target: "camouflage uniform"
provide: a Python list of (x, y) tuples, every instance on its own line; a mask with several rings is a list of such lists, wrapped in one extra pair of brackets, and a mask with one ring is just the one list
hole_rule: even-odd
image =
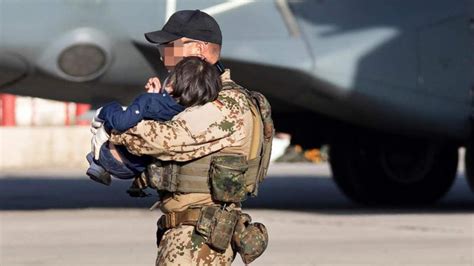
[(173, 229), (166, 231), (160, 244), (158, 247), (158, 255), (156, 261), (156, 265), (204, 265), (230, 265), (234, 259), (234, 252), (230, 246), (223, 254), (217, 252), (212, 249), (205, 243), (203, 237), (198, 234), (194, 233), (194, 226), (181, 225)]
[[(150, 120), (142, 121), (135, 127), (122, 134), (112, 134), (110, 140), (115, 145), (125, 145), (130, 152), (137, 155), (150, 155), (164, 161), (187, 161), (220, 151), (228, 153), (238, 153), (247, 155), (250, 151), (252, 130), (253, 131), (252, 116), (248, 100), (242, 92), (234, 89), (228, 89), (220, 92), (217, 100), (203, 105), (189, 108), (174, 117), (171, 121), (159, 122)], [(182, 226), (167, 230), (160, 243), (158, 249), (157, 265), (230, 265), (236, 255), (230, 246), (224, 253), (218, 253), (210, 249), (194, 231), (192, 226)], [(209, 193), (174, 193), (163, 197), (160, 206), (163, 213), (185, 211), (189, 206), (215, 205)], [(226, 82), (233, 82), (230, 78), (230, 73), (228, 69), (221, 77), (225, 88)]]

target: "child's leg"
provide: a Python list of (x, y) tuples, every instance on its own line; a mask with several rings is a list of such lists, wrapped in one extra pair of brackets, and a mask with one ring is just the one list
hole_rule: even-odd
[(93, 153), (89, 153), (86, 157), (87, 160), (90, 166), (87, 170), (86, 174), (93, 180), (97, 182), (101, 183), (105, 185), (110, 185), (111, 181), (111, 177), (110, 176), (102, 166), (95, 161), (93, 157)]
[(120, 179), (130, 179), (136, 176), (136, 173), (132, 170), (125, 164), (120, 152), (118, 151), (116, 147), (109, 142), (101, 147), (99, 159), (100, 164), (108, 171), (111, 175)]
[(109, 144), (108, 142), (110, 152), (115, 159), (123, 163), (123, 160), (120, 155), (119, 152), (115, 147), (115, 145), (109, 142)]

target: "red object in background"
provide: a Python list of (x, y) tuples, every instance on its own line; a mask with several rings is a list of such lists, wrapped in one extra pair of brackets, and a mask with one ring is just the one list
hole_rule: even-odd
[(70, 109), (70, 104), (69, 102), (65, 102), (65, 125), (68, 126), (70, 125), (70, 114), (69, 107)]
[(0, 94), (1, 113), (0, 118), (0, 125), (3, 126), (14, 126), (16, 125), (15, 118), (15, 103), (16, 97), (15, 95), (7, 94)]
[(90, 110), (91, 106), (90, 104), (77, 103), (76, 106), (76, 125), (90, 125), (90, 121), (86, 119), (80, 119), (79, 117), (84, 114), (88, 112)]

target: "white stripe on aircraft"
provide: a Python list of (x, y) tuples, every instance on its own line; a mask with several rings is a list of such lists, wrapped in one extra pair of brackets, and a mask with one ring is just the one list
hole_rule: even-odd
[(177, 5), (176, 0), (167, 0), (166, 3), (166, 13), (165, 22), (168, 21), (168, 20), (172, 14), (176, 12), (176, 7)]
[[(255, 2), (255, 0), (229, 0), (227, 2), (213, 6), (207, 8), (203, 10), (200, 11), (202, 11), (212, 16), (213, 16), (217, 14), (225, 12), (230, 10), (250, 3)], [(166, 8), (165, 21), (168, 21), (172, 14), (176, 12), (177, 4), (177, 0), (166, 0)]]
[(203, 10), (202, 11), (212, 16), (219, 14), (244, 5), (254, 2), (253, 0), (230, 0), (230, 1), (207, 8)]

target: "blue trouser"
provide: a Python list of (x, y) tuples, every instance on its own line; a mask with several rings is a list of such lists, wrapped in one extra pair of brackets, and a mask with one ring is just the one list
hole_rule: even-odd
[(131, 179), (145, 170), (147, 165), (151, 162), (150, 157), (144, 156), (136, 156), (129, 153), (122, 145), (122, 148), (118, 148), (121, 146), (116, 146), (116, 147), (120, 154), (123, 162), (120, 161), (114, 158), (110, 150), (108, 141), (102, 145), (100, 149), (100, 153), (98, 163), (108, 172), (115, 177), (122, 179)]

